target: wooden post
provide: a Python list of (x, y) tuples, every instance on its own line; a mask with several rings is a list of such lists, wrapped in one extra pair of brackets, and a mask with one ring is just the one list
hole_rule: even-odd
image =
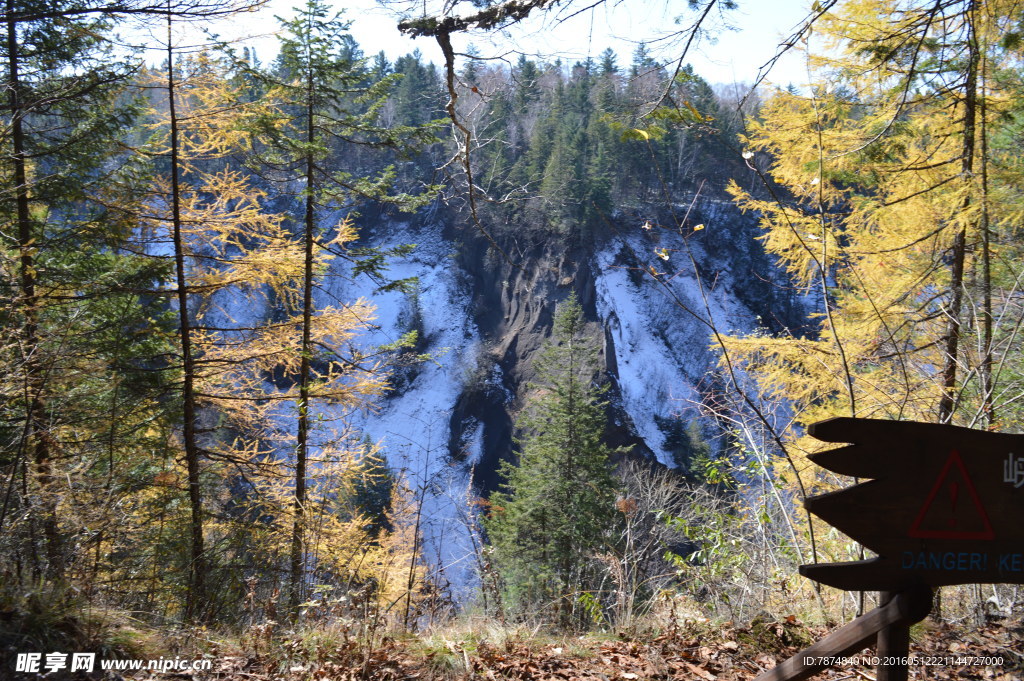
[[(907, 658), (909, 654), (910, 634), (910, 622), (900, 621), (884, 628), (878, 632), (876, 649), (879, 660), (876, 670), (876, 681), (908, 681), (908, 671)], [(879, 604), (889, 603), (896, 595), (892, 592), (879, 592)]]
[[(898, 593), (885, 603), (838, 629), (817, 643), (803, 650), (776, 667), (759, 675), (754, 681), (797, 681), (808, 678), (837, 662), (840, 657), (859, 651), (875, 640), (880, 631), (893, 628), (906, 630), (907, 634), (900, 652), (892, 644), (899, 645), (899, 640), (890, 636), (890, 655), (904, 657), (909, 654), (909, 625), (926, 617), (931, 606), (931, 588), (921, 587)], [(889, 681), (899, 678), (906, 679), (906, 665), (903, 666), (903, 677), (887, 677)], [(882, 674), (883, 667), (880, 663), (877, 673)], [(879, 681), (884, 678), (880, 674)]]

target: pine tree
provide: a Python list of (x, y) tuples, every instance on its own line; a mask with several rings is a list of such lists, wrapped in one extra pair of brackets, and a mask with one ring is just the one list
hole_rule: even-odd
[(597, 571), (592, 557), (608, 544), (608, 534), (615, 522), (616, 484), (611, 471), (611, 457), (620, 452), (602, 443), (605, 420), (602, 390), (594, 385), (597, 352), (585, 336), (582, 310), (573, 294), (556, 310), (554, 336), (538, 363), (539, 384), (532, 387), (535, 394), (518, 426), (525, 434), (520, 443), (519, 465), (503, 462), (499, 471), (506, 480), (503, 489), (490, 497), (491, 512), (484, 525), (494, 551), (496, 564), (511, 600), (523, 610), (534, 608), (547, 610), (564, 626), (583, 624), (585, 595), (597, 587)]
[(350, 502), (353, 514), (362, 515), (367, 521), (367, 531), (370, 537), (376, 538), (384, 531), (391, 531), (387, 517), (392, 491), (396, 483), (395, 477), (389, 467), (386, 457), (365, 437), (362, 444), (364, 463), (354, 483)]
[(399, 125), (412, 126), (423, 126), (443, 116), (443, 104), (442, 85), (432, 65), (424, 65), (419, 50), (413, 52), (397, 59), (393, 67), (393, 72), (402, 76), (394, 88), (392, 97), (396, 105), (396, 121)]
[[(140, 354), (160, 347), (152, 300), (141, 310), (138, 294), (166, 273), (162, 266), (119, 249), (133, 225), (126, 209), (138, 187), (138, 166), (120, 155), (122, 142), (139, 108), (125, 91), (132, 68), (116, 59), (106, 40), (110, 25), (60, 4), (29, 1), (6, 3), (6, 34), (0, 45), (4, 69), (3, 130), (0, 134), (0, 219), (5, 225), (0, 251), (3, 273), (4, 326), (0, 351), (5, 370), (0, 389), (3, 399), (0, 408), (0, 461), (7, 482), (0, 510), (0, 572), (39, 583), (63, 584), (80, 556), (77, 535), (102, 544), (104, 538), (86, 529), (89, 525), (115, 528), (101, 502), (67, 505), (68, 488), (93, 491), (105, 487), (110, 496), (118, 496), (114, 475), (138, 421), (135, 405), (148, 401), (155, 430), (161, 419), (151, 381), (138, 381)], [(148, 327), (152, 342), (132, 346), (127, 338)], [(110, 412), (119, 413), (120, 422), (110, 423)]]
[(600, 75), (604, 77), (615, 75), (618, 73), (618, 68), (616, 62), (616, 53), (610, 48), (606, 48), (599, 57), (600, 63)]

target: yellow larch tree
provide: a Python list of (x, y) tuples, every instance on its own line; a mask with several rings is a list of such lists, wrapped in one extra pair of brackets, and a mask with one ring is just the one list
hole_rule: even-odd
[[(339, 255), (353, 262), (353, 271), (379, 274), (385, 253), (372, 249), (346, 252), (344, 245), (356, 237), (348, 220), (333, 225), (326, 217), (355, 200), (374, 198), (410, 211), (426, 204), (434, 187), (416, 196), (395, 190), (395, 168), (388, 167), (369, 177), (354, 176), (339, 162), (343, 153), (362, 146), (408, 153), (419, 143), (434, 140), (432, 128), (380, 125), (378, 118), (395, 78), (376, 79), (368, 72), (348, 31), (349, 24), (321, 0), (308, 0), (291, 21), (282, 21), (280, 57), (272, 70), (250, 70), (251, 77), (266, 88), (267, 111), (249, 118), (257, 141), (253, 162), (286, 193), (294, 196), (292, 220), (303, 246), (304, 258), (300, 300), (293, 321), (301, 330), (295, 417), (293, 528), (290, 562), (289, 600), (294, 615), (307, 592), (308, 521), (306, 517), (308, 480), (321, 447), (314, 431), (323, 412), (318, 405), (326, 401), (351, 406), (368, 396), (350, 372), (325, 374), (319, 367), (348, 367), (360, 375), (372, 394), (384, 388), (372, 378), (382, 372), (362, 357), (342, 357), (339, 353), (351, 308), (323, 306), (313, 297), (327, 270), (321, 264)], [(339, 337), (337, 342), (324, 343), (322, 337)]]
[(825, 50), (807, 59), (814, 82), (804, 91), (779, 91), (770, 97), (743, 139), (751, 167), (763, 174), (767, 191), (756, 196), (734, 184), (729, 188), (740, 207), (760, 214), (765, 247), (817, 300), (818, 332), (809, 338), (750, 336), (723, 339), (729, 360), (750, 372), (765, 397), (784, 402), (793, 415), (781, 438), (806, 487), (822, 484), (802, 456), (823, 446), (806, 434), (806, 425), (834, 416), (947, 422), (988, 428), (1016, 426), (1008, 417), (997, 420), (999, 398), (1014, 372), (999, 372), (1011, 358), (1014, 330), (997, 328), (1016, 319), (1012, 290), (1020, 269), (1007, 259), (997, 263), (993, 256), (1000, 238), (1011, 248), (1008, 226), (1018, 208), (993, 200), (1002, 188), (1020, 184), (1019, 171), (992, 142), (1013, 111), (1013, 98), (1002, 74), (1009, 65), (1020, 65), (1019, 43), (1000, 39), (1017, 21), (1011, 2), (974, 0), (946, 3), (882, 0), (857, 0), (823, 16), (813, 27)]
[(372, 570), (377, 586), (372, 596), (381, 617), (395, 625), (401, 623), (403, 629), (407, 629), (418, 616), (421, 605), (425, 599), (426, 570), (421, 560), (421, 523), (423, 519), (422, 494), (411, 488), (404, 476), (399, 476), (392, 488), (390, 507), (386, 517), (392, 530), (367, 550), (365, 560)]
[[(185, 480), (190, 493), (191, 541), (187, 616), (199, 617), (209, 604), (208, 574), (213, 564), (207, 549), (211, 537), (223, 551), (234, 531), (221, 521), (212, 522), (204, 495), (218, 505), (272, 510), (271, 519), (258, 533), (270, 543), (246, 548), (274, 562), (274, 528), (290, 524), (293, 513), (290, 505), (280, 503), (279, 487), (289, 463), (288, 435), (280, 433), (281, 405), (295, 401), (298, 389), (288, 386), (302, 361), (304, 346), (345, 347), (374, 320), (371, 306), (361, 302), (319, 310), (304, 339), (303, 326), (290, 316), (274, 320), (274, 308), (295, 309), (301, 305), (302, 280), (310, 266), (321, 272), (329, 267), (330, 250), (321, 250), (312, 264), (306, 262), (304, 245), (290, 232), (281, 215), (271, 214), (263, 206), (264, 196), (232, 158), (245, 152), (248, 138), (236, 122), (260, 104), (245, 104), (223, 65), (203, 53), (178, 62), (171, 73), (154, 74), (170, 91), (165, 109), (154, 111), (153, 154), (170, 154), (170, 172), (157, 180), (149, 214), (142, 231), (151, 236), (150, 250), (164, 243), (175, 261), (179, 348), (181, 355)], [(386, 387), (383, 372), (375, 358), (349, 357), (346, 362), (328, 360), (317, 374), (316, 394), (348, 410), (363, 407)], [(326, 440), (319, 451), (320, 475), (335, 479), (353, 474), (347, 445), (333, 447)], [(328, 248), (341, 248), (356, 235), (348, 223), (340, 226)], [(354, 530), (347, 547), (361, 546), (367, 539)], [(239, 475), (247, 481), (240, 489), (230, 489), (230, 478)], [(331, 442), (346, 442), (340, 435)]]
[[(362, 351), (360, 338), (374, 322), (374, 308), (363, 300), (314, 305), (311, 292), (358, 235), (347, 217), (314, 241), (309, 232), (295, 234), (286, 215), (269, 213), (263, 205), (266, 197), (238, 161), (251, 150), (251, 136), (241, 121), (266, 118), (274, 98), (245, 99), (242, 86), (221, 61), (201, 54), (181, 61), (171, 76), (156, 74), (161, 82), (173, 84), (175, 94), (164, 111), (156, 111), (154, 148), (171, 152), (173, 173), (159, 181), (145, 231), (168, 243), (176, 263), (183, 402), (183, 447), (191, 513), (189, 603), (186, 614), (197, 618), (213, 597), (202, 572), (243, 555), (261, 568), (260, 588), (265, 595), (279, 591), (283, 566), (288, 563), (294, 594), (370, 581), (372, 570), (364, 555), (373, 542), (369, 520), (345, 507), (354, 483), (373, 460), (346, 423), (346, 416), (366, 408), (387, 389), (386, 349)], [(243, 575), (225, 570), (211, 572), (222, 594), (243, 590)], [(296, 437), (289, 412), (295, 404), (303, 416), (302, 457), (296, 457)], [(289, 602), (296, 615), (302, 598)], [(296, 536), (300, 561), (295, 572)], [(211, 539), (218, 552), (209, 554)]]
[[(265, 213), (260, 206), (261, 196), (240, 172), (224, 162), (239, 141), (232, 131), (231, 116), (238, 104), (218, 64), (206, 55), (176, 61), (170, 18), (167, 29), (167, 71), (152, 73), (153, 85), (165, 93), (161, 106), (150, 114), (155, 120), (149, 154), (166, 158), (166, 172), (156, 175), (148, 210), (140, 227), (151, 251), (168, 253), (174, 268), (174, 289), (167, 293), (177, 305), (178, 368), (181, 372), (182, 440), (190, 513), (190, 547), (187, 565), (186, 618), (202, 617), (208, 608), (207, 582), (210, 563), (206, 548), (203, 478), (210, 468), (203, 463), (222, 443), (215, 433), (200, 438), (200, 419), (203, 400), (221, 410), (240, 412), (250, 419), (249, 409), (231, 409), (241, 402), (256, 404), (240, 385), (233, 401), (218, 399), (229, 389), (220, 382), (226, 377), (225, 367), (238, 366), (226, 358), (228, 348), (241, 349), (256, 329), (201, 325), (220, 294), (254, 297), (266, 294), (265, 286), (288, 293), (294, 273), (289, 271), (295, 250), (278, 219)], [(278, 267), (261, 269), (257, 265), (277, 255)], [(243, 460), (254, 458), (250, 450), (240, 455)], [(277, 251), (274, 255), (260, 255), (262, 249)]]

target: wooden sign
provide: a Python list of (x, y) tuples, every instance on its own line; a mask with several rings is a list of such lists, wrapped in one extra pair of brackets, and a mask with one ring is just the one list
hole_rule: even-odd
[(1024, 583), (1024, 436), (994, 433), (938, 424), (846, 418), (837, 418), (811, 425), (810, 434), (820, 440), (851, 445), (809, 456), (814, 463), (839, 474), (870, 480), (841, 490), (807, 498), (806, 509), (878, 554), (876, 558), (858, 562), (802, 565), (799, 572), (810, 579), (846, 590), (898, 591), (921, 585), (932, 587), (959, 584), (988, 583)]

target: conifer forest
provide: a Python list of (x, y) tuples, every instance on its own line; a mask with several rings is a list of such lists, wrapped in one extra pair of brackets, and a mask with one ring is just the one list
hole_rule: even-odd
[[(305, 0), (275, 19), (259, 49), (203, 30), (217, 22), (251, 23), (263, 0), (4, 0), (0, 145), (0, 679), (431, 681), (754, 679), (894, 597), (878, 580), (852, 591), (803, 577), (799, 566), (849, 562), (937, 580), (929, 616), (909, 629), (910, 660), (901, 673), (871, 659), (896, 645), (879, 633), (833, 655), (819, 679), (1024, 679), (1024, 543), (997, 537), (1001, 521), (973, 466), (984, 455), (961, 446), (924, 486), (906, 552), (846, 534), (803, 504), (877, 476), (861, 461), (830, 468), (820, 454), (852, 440), (818, 438), (813, 424), (840, 417), (929, 424), (954, 438), (1024, 435), (1024, 5), (1006, 0), (815, 0), (775, 57), (800, 60), (805, 82), (774, 81), (771, 62), (726, 84), (708, 81), (691, 62), (693, 41), (712, 38), (748, 0), (678, 1), (675, 39), (573, 60), (549, 48), (485, 53), (471, 43), (613, 3), (547, 0), (388, 2), (395, 30), (432, 49), (395, 58), (350, 27), (353, 9), (325, 0)], [(1000, 450), (996, 485), (1011, 518), (1024, 511), (1024, 440)], [(997, 560), (986, 548), (930, 549), (935, 540), (999, 541), (999, 579), (956, 579)], [(917, 451), (893, 435), (875, 457), (893, 464)], [(654, 3), (630, 0), (619, 5), (641, 15)], [(862, 437), (895, 432), (870, 421)], [(849, 501), (848, 518), (871, 514)]]

